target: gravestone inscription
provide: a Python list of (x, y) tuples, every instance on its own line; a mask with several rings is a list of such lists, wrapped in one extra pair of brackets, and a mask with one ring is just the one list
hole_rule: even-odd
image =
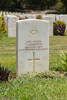
[(16, 47), (17, 45), (16, 52), (16, 59), (17, 75), (20, 76), (22, 74), (24, 74), (28, 72), (42, 72), (49, 69), (48, 65), (49, 67), (49, 25), (48, 21), (39, 20), (35, 19), (26, 19), (28, 20), (18, 21), (17, 24), (17, 28), (15, 29), (17, 29), (16, 33), (17, 31)]

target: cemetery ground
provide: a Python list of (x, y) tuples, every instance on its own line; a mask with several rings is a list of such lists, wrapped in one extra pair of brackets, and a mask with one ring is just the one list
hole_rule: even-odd
[[(63, 69), (61, 63), (60, 64), (59, 50), (62, 50), (62, 48), (65, 53), (67, 52), (67, 36), (53, 36), (55, 37), (50, 37), (50, 70), (57, 71), (55, 72), (44, 73), (38, 74), (34, 73), (30, 74), (32, 75), (28, 74), (18, 78), (12, 79), (7, 82), (0, 82), (0, 100), (67, 100), (67, 77), (63, 76), (64, 75), (57, 72), (58, 70), (62, 72), (63, 72)], [(0, 64), (4, 65), (3, 66), (8, 68), (11, 72), (12, 73), (16, 73), (16, 38), (12, 38), (2, 37), (4, 38), (0, 38)]]

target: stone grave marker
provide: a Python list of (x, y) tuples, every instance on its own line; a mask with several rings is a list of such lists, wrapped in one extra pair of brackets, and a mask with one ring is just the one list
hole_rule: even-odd
[(43, 18), (42, 16), (43, 20), (48, 20), (49, 22), (49, 29), (50, 33), (49, 31), (49, 36), (53, 36), (53, 18), (49, 16), (43, 16)]
[(56, 14), (55, 19), (55, 21), (60, 20), (60, 16)]
[(66, 31), (67, 29), (67, 15), (60, 15), (60, 20), (65, 22), (66, 24)]
[(46, 14), (46, 16), (52, 17), (53, 23), (56, 19), (56, 14)]
[(43, 72), (49, 69), (49, 25), (48, 21), (33, 19), (28, 19), (24, 20), (21, 20), (17, 22), (17, 28), (15, 29), (17, 29), (16, 33), (17, 31), (16, 38), (16, 62), (17, 76), (21, 76), (19, 75), (24, 74), (28, 72)]
[(10, 15), (6, 15), (4, 16), (4, 20), (7, 26), (8, 23), (8, 17), (12, 16)]
[(16, 37), (16, 21), (20, 20), (19, 19), (18, 17), (12, 15), (8, 15), (10, 16), (7, 16), (7, 21), (8, 33), (8, 37)]

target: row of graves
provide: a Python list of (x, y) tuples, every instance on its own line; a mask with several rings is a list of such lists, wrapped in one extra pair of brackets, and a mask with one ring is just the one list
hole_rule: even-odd
[(42, 72), (46, 70), (49, 70), (49, 36), (53, 36), (53, 22), (56, 20), (62, 20), (66, 22), (67, 16), (67, 15), (41, 15), (42, 17), (42, 19), (36, 19), (36, 15), (31, 15), (23, 14), (22, 16), (18, 17), (14, 15), (7, 15), (4, 17), (4, 21), (6, 22), (8, 29), (8, 37), (16, 37), (16, 62), (17, 76), (21, 76), (19, 75), (24, 74), (28, 72)]
[(20, 12), (12, 12), (4, 11), (0, 11), (0, 17), (2, 15), (6, 16), (4, 15), (12, 15), (19, 16), (23, 14)]
[(64, 21), (66, 24), (66, 28), (67, 30), (67, 25), (66, 20), (67, 22), (67, 15), (50, 15), (52, 14), (48, 15), (38, 15), (34, 14), (36, 15), (32, 14), (23, 14), (19, 16), (11, 15), (5, 15), (4, 20), (6, 23), (8, 30), (8, 37), (16, 37), (16, 21), (20, 20), (33, 19), (38, 19), (45, 20), (49, 21), (49, 29), (50, 31), (49, 36), (53, 36), (53, 23), (57, 20)]

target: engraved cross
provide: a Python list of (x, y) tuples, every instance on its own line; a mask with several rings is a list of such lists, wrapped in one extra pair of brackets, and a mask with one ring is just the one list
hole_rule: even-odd
[(33, 52), (33, 57), (34, 58), (30, 59), (27, 60), (32, 61), (33, 72), (35, 72), (35, 61), (39, 61), (40, 59), (39, 58), (35, 58), (35, 52)]

